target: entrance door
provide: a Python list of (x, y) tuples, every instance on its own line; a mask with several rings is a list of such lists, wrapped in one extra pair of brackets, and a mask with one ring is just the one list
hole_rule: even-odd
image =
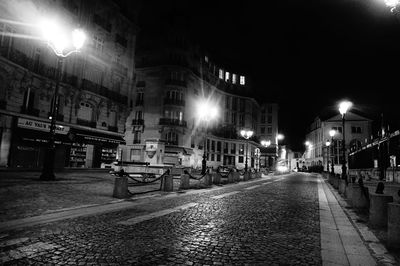
[(102, 147), (100, 145), (96, 145), (94, 146), (93, 161), (93, 166), (91, 167), (95, 168), (99, 168), (101, 167), (101, 163)]

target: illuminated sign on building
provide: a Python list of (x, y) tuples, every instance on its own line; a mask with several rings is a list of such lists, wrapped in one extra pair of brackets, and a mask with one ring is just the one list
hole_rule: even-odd
[[(22, 118), (18, 118), (18, 127), (23, 128), (48, 132), (50, 131), (50, 123), (39, 121)], [(64, 135), (68, 133), (70, 129), (68, 126), (56, 125), (56, 130), (54, 131), (58, 134), (62, 134)]]

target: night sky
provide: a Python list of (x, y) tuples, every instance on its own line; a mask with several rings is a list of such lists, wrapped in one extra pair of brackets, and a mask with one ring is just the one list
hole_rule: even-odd
[(225, 63), (227, 68), (248, 75), (252, 80), (253, 88), (257, 96), (265, 102), (277, 102), (280, 106), (279, 129), (286, 137), (284, 143), (294, 150), (302, 150), (305, 136), (309, 125), (322, 109), (335, 109), (338, 101), (346, 97), (354, 103), (354, 109), (366, 114), (369, 118), (376, 119), (383, 111), (386, 122), (390, 122), (392, 130), (396, 127), (395, 110), (397, 99), (396, 95), (400, 62), (400, 23), (384, 4), (384, 0), (314, 0), (302, 1), (294, 0), (261, 2), (261, 1), (194, 1), (181, 0), (169, 1), (145, 0), (139, 18), (139, 26), (143, 32), (162, 23), (169, 23), (173, 21), (187, 30), (191, 38), (209, 52), (214, 61)]

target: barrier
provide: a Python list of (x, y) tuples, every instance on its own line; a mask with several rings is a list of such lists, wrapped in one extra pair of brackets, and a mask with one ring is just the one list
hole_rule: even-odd
[(168, 192), (174, 191), (173, 190), (173, 176), (171, 175), (165, 175), (161, 180), (161, 188), (160, 186), (161, 191)]
[(387, 227), (388, 217), (388, 203), (393, 202), (393, 197), (389, 195), (372, 193), (369, 193), (370, 200), (369, 217), (369, 223), (371, 226), (376, 228), (381, 227)]
[(238, 172), (233, 172), (233, 181), (236, 182), (240, 182), (240, 173)]
[(250, 180), (250, 173), (249, 172), (245, 172), (244, 175), (244, 181), (246, 181)]
[(121, 176), (123, 177), (119, 177), (115, 178), (114, 184), (113, 197), (121, 199), (129, 197), (128, 186), (128, 180), (126, 176)]
[(182, 174), (180, 180), (180, 189), (189, 189), (190, 187), (190, 176), (186, 174)]
[(212, 180), (213, 184), (216, 184), (217, 185), (221, 183), (221, 175), (218, 173), (213, 173), (212, 176)]
[(203, 181), (206, 186), (211, 186), (212, 184), (212, 174), (206, 173), (206, 175), (204, 177), (204, 181)]
[(388, 229), (387, 233), (388, 241), (388, 245), (391, 247), (400, 248), (400, 222), (399, 224), (400, 218), (400, 203), (395, 202), (397, 203), (388, 203)]
[(338, 190), (339, 194), (340, 194), (344, 195), (345, 193), (346, 187), (346, 183), (347, 183), (345, 179), (339, 179), (338, 182)]
[(361, 187), (357, 184), (351, 184), (352, 188), (351, 187), (352, 192), (351, 201), (352, 207), (357, 208), (369, 208), (368, 189), (367, 187)]

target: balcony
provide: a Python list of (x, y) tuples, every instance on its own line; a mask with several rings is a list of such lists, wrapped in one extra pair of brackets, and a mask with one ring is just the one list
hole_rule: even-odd
[(142, 119), (133, 119), (132, 121), (132, 125), (144, 125), (144, 120)]
[(178, 86), (187, 88), (187, 83), (186, 81), (171, 79), (167, 79), (165, 82), (166, 85)]
[(23, 106), (21, 108), (21, 112), (22, 114), (26, 114), (34, 116), (39, 117), (40, 110), (35, 108)]
[(127, 100), (128, 100), (127, 96), (124, 96), (119, 93), (112, 91), (109, 89), (105, 87), (88, 80), (82, 78), (82, 82), (81, 89), (89, 91), (105, 97), (118, 103), (122, 104), (127, 105)]
[(118, 132), (118, 127), (116, 126), (108, 126), (108, 131), (114, 132)]
[(96, 122), (94, 121), (90, 121), (79, 119), (77, 119), (77, 124), (80, 125), (93, 128), (96, 128)]
[(164, 98), (164, 105), (172, 105), (181, 106), (185, 106), (185, 102), (184, 100), (174, 99), (168, 98)]
[(159, 125), (172, 126), (179, 126), (186, 127), (187, 125), (186, 121), (177, 119), (164, 118), (160, 118)]

